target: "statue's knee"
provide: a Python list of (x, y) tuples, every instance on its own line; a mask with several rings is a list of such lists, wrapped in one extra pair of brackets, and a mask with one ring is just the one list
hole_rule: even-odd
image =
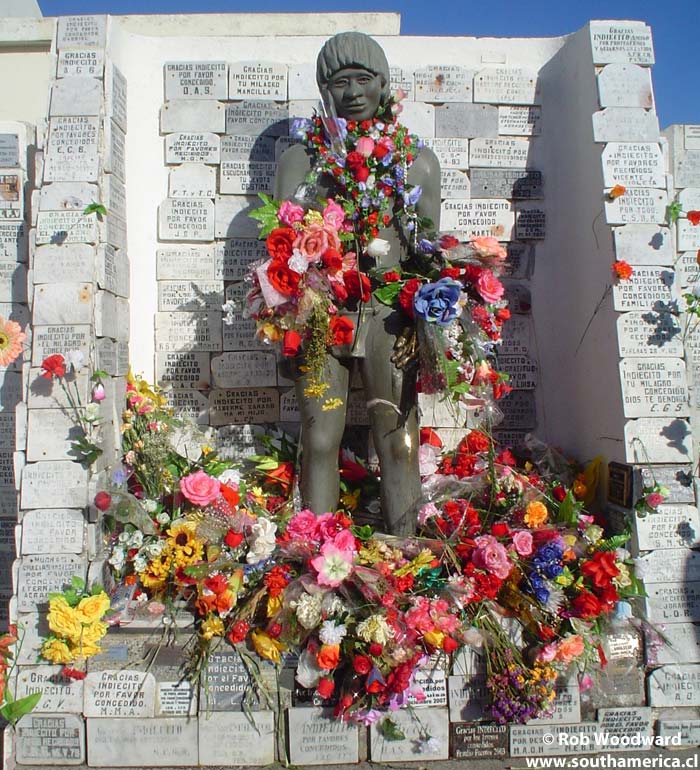
[(397, 432), (397, 434), (387, 438), (383, 443), (383, 447), (379, 450), (380, 458), (380, 462), (384, 463), (389, 462), (401, 467), (405, 467), (413, 462), (417, 455), (417, 446), (414, 446), (409, 434), (404, 432)]
[(304, 440), (303, 445), (304, 452), (318, 462), (333, 460), (337, 460), (340, 444), (340, 440), (330, 431), (314, 431), (311, 435), (307, 435)]

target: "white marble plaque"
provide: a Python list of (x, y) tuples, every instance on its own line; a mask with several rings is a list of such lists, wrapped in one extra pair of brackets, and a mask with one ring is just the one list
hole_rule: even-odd
[(650, 27), (639, 21), (600, 21), (594, 20), (589, 23), (594, 64), (605, 64), (617, 62), (624, 62), (647, 65), (654, 64), (654, 53)]
[(280, 422), (300, 422), (301, 418), (294, 388), (280, 394)]
[(667, 195), (665, 190), (637, 187), (627, 188), (623, 195), (612, 200), (606, 195), (605, 206), (606, 221), (610, 224), (663, 224), (666, 220)]
[(533, 333), (531, 321), (527, 318), (517, 318), (512, 318), (504, 325), (501, 345), (499, 351), (500, 355), (528, 355), (533, 349)]
[(117, 251), (111, 246), (107, 244), (99, 247), (98, 255), (97, 274), (98, 286), (102, 289), (107, 290), (121, 297), (128, 298), (129, 294), (129, 264), (128, 257), (121, 250)]
[(657, 357), (652, 360), (645, 358), (627, 358), (620, 362), (621, 384), (623, 399), (625, 417), (652, 417), (664, 415), (686, 416), (690, 413), (685, 364), (680, 358), (663, 358)]
[(266, 163), (275, 163), (275, 137), (258, 137), (250, 135), (226, 135), (221, 138), (221, 161), (227, 161), (242, 160)]
[(27, 262), (27, 235), (26, 224), (22, 222), (4, 222), (0, 221), (0, 258), (8, 258), (14, 261), (23, 262)]
[(688, 423), (682, 419), (643, 418), (625, 423), (626, 461), (631, 462), (647, 463), (652, 462), (688, 462), (692, 457), (692, 437)]
[(700, 706), (700, 664), (680, 664), (665, 666), (650, 673), (648, 679), (649, 701), (653, 707), (695, 707)]
[(37, 217), (36, 244), (50, 244), (95, 243), (97, 239), (97, 228), (95, 218), (84, 216), (82, 211), (39, 211)]
[(499, 366), (501, 370), (509, 375), (509, 384), (516, 389), (532, 389), (536, 387), (539, 379), (538, 374), (538, 365), (534, 360), (527, 356), (499, 356)]
[(687, 150), (683, 152), (677, 150), (673, 158), (674, 176), (675, 185), (680, 188), (697, 186), (700, 175), (700, 151), (696, 150)]
[(316, 67), (315, 63), (309, 62), (307, 63), (290, 65), (288, 75), (288, 95), (290, 100), (305, 99), (319, 99), (318, 87), (316, 83)]
[(171, 199), (205, 198), (213, 199), (216, 193), (216, 172), (213, 167), (201, 164), (189, 163), (172, 168), (169, 172), (168, 193)]
[(182, 418), (193, 422), (199, 425), (209, 425), (208, 415), (209, 403), (205, 395), (195, 390), (180, 389), (174, 390), (167, 394), (169, 406), (174, 410), (175, 414)]
[(677, 317), (670, 313), (659, 313), (652, 311), (623, 313), (616, 321), (617, 328), (618, 348), (620, 356), (655, 357), (661, 354), (667, 356), (683, 356), (682, 330)]
[(653, 109), (654, 105), (650, 73), (650, 69), (631, 64), (612, 63), (604, 67), (598, 76), (598, 84), (599, 100), (601, 107), (634, 107), (648, 109)]
[(13, 260), (8, 262), (0, 261), (0, 302), (7, 303), (26, 303), (28, 298), (27, 275), (27, 270), (25, 266)]
[(19, 160), (19, 135), (10, 133), (0, 133), (0, 167), (16, 167), (20, 165)]
[(156, 272), (158, 280), (167, 280), (188, 279), (196, 281), (201, 280), (214, 280), (221, 277), (218, 273), (215, 261), (213, 246), (174, 246), (158, 249), (156, 253)]
[(641, 706), (625, 706), (621, 707), (598, 709), (598, 721), (602, 739), (600, 748), (606, 751), (628, 751), (632, 747), (642, 750), (651, 748), (652, 732), (652, 708)]
[(53, 714), (30, 714), (21, 718), (16, 727), (15, 742), (16, 760), (19, 765), (43, 765), (50, 766), (81, 765), (85, 760), (85, 727), (82, 717), (74, 714), (57, 713)]
[(227, 63), (222, 61), (184, 61), (182, 62), (169, 62), (164, 65), (165, 89), (165, 97), (167, 101), (184, 99), (188, 100), (227, 99), (228, 94), (227, 81)]
[(77, 464), (67, 460), (38, 462), (25, 465), (22, 472), (21, 507), (25, 509), (38, 508), (79, 508), (87, 505), (87, 471)]
[(127, 132), (127, 83), (126, 79), (120, 70), (111, 61), (107, 69), (106, 89), (107, 105), (107, 116), (112, 118), (117, 125), (121, 128), (123, 132)]
[(581, 701), (578, 680), (574, 678), (569, 681), (558, 681), (555, 687), (556, 696), (552, 704), (552, 715), (527, 721), (529, 725), (549, 725), (579, 723), (581, 719)]
[(269, 62), (237, 62), (229, 66), (229, 100), (235, 100), (256, 99), (282, 101), (287, 101), (287, 66)]
[(567, 725), (562, 724), (555, 727), (551, 725), (510, 725), (510, 757), (571, 755), (595, 750), (596, 744), (595, 740), (600, 730), (597, 723), (583, 723)]
[(272, 388), (246, 388), (232, 390), (216, 389), (212, 390), (210, 396), (210, 423), (214, 426), (255, 423), (261, 424), (278, 422), (279, 416), (279, 394), (277, 390)]
[(635, 574), (644, 580), (644, 584), (663, 583), (679, 583), (685, 581), (700, 581), (700, 553), (686, 548), (665, 549), (653, 550), (645, 555), (635, 559)]
[(684, 125), (684, 146), (686, 150), (700, 150), (700, 125)]
[(33, 712), (37, 713), (55, 712), (53, 713), (81, 712), (83, 703), (83, 681), (72, 679), (62, 674), (62, 666), (39, 665), (20, 668), (17, 678), (17, 692), (15, 696), (19, 699), (39, 690), (43, 694)]
[(425, 140), (426, 146), (433, 150), (437, 157), (442, 171), (446, 169), (458, 169), (467, 170), (469, 167), (469, 150), (467, 138), (430, 138)]
[[(193, 718), (174, 717), (170, 718), (137, 719), (123, 718), (88, 718), (87, 723), (88, 765), (98, 767), (112, 767), (118, 755), (120, 764), (126, 767), (156, 767), (197, 766), (199, 761), (198, 742), (198, 720)], [(128, 746), (128, 751), (123, 750)]]
[(39, 192), (39, 208), (43, 211), (61, 211), (68, 210), (83, 211), (89, 204), (100, 200), (100, 191), (98, 185), (85, 182), (55, 182), (42, 188)]
[(235, 318), (232, 324), (223, 324), (223, 350), (228, 351), (257, 350), (269, 351), (271, 347), (256, 336), (256, 323), (253, 319), (243, 318)]
[[(430, 104), (419, 102), (404, 101), (402, 104), (403, 109), (399, 116), (402, 124), (412, 133), (417, 135), (423, 139), (436, 136), (436, 110), (434, 106)], [(440, 110), (446, 110), (453, 105), (447, 104)]]
[(156, 378), (159, 384), (163, 387), (194, 389), (203, 389), (210, 386), (210, 356), (208, 352), (189, 352), (157, 353), (156, 358)]
[(660, 266), (636, 266), (630, 279), (619, 282), (613, 286), (613, 305), (615, 310), (620, 312), (629, 311), (649, 311), (662, 312), (676, 310), (676, 304), (678, 300), (678, 290), (674, 282), (674, 270)]
[(249, 216), (251, 211), (260, 206), (260, 199), (256, 196), (228, 196), (224, 195), (215, 197), (215, 237), (220, 238), (257, 238), (259, 229), (256, 221)]
[(233, 161), (222, 161), (221, 166), (219, 192), (227, 194), (233, 194), (272, 193), (276, 165), (274, 163), (239, 160)]
[(199, 764), (208, 766), (271, 765), (275, 757), (275, 742), (274, 715), (272, 711), (258, 711), (251, 715), (240, 712), (220, 712), (202, 713), (199, 720)]
[[(448, 759), (449, 725), (447, 709), (435, 708), (420, 711), (420, 722), (408, 711), (402, 710), (391, 712), (389, 716), (395, 722), (406, 737), (401, 740), (388, 740), (383, 737), (380, 727), (381, 722), (373, 724), (370, 729), (370, 757), (373, 762), (391, 762), (414, 761), (428, 762), (441, 759)], [(431, 743), (426, 746), (425, 733), (431, 736)]]
[[(222, 265), (223, 279), (227, 281), (239, 281), (245, 278), (252, 263), (267, 258), (266, 242), (250, 238), (234, 238), (216, 244), (216, 255), (217, 263)], [(248, 290), (249, 285), (243, 286), (243, 297)]]
[(646, 586), (645, 610), (650, 622), (668, 624), (696, 622), (700, 620), (700, 582), (688, 582), (685, 578), (682, 582), (674, 583), (654, 583)]
[(288, 134), (288, 119), (289, 115), (287, 107), (272, 101), (254, 100), (247, 100), (226, 105), (226, 134), (232, 134), (276, 136), (283, 136)]
[(628, 187), (654, 187), (665, 188), (665, 169), (661, 149), (659, 143), (643, 142), (610, 142), (605, 146), (602, 156), (604, 183), (607, 187), (612, 187), (618, 184)]
[[(275, 153), (274, 159), (276, 163), (279, 162), (280, 158), (288, 148), (294, 144), (298, 144), (302, 141), (292, 136), (285, 136), (274, 139)], [(267, 137), (262, 137), (262, 139), (267, 139)]]
[(53, 283), (36, 286), (34, 293), (33, 320), (37, 325), (68, 324), (88, 324), (92, 321), (94, 284), (86, 283)]
[(475, 138), (470, 141), (470, 167), (496, 168), (526, 168), (528, 164), (528, 158), (530, 150), (530, 140), (526, 138), (512, 138), (500, 137), (496, 138)]
[(82, 15), (80, 16), (62, 16), (58, 18), (57, 48), (104, 47), (106, 34), (106, 16)]
[(271, 353), (265, 353), (254, 351), (244, 352), (227, 352), (212, 358), (211, 367), (214, 387), (221, 388), (275, 387), (277, 383), (276, 356)]
[(36, 612), (38, 607), (47, 606), (49, 593), (62, 591), (70, 583), (73, 576), (85, 577), (87, 564), (84, 556), (69, 554), (41, 554), (22, 557), (19, 562), (19, 571), (17, 592), (19, 612)]
[(409, 695), (409, 703), (413, 708), (440, 707), (446, 707), (448, 700), (447, 678), (443, 669), (434, 666), (417, 670), (414, 676), (412, 691)]
[(88, 717), (136, 717), (145, 718), (154, 716), (155, 692), (155, 679), (152, 673), (122, 669), (90, 672), (84, 681), (84, 715)]
[(700, 225), (693, 225), (687, 218), (680, 218), (677, 222), (677, 242), (679, 251), (696, 251), (700, 249)]
[(165, 142), (166, 164), (193, 163), (216, 164), (220, 162), (220, 138), (217, 134), (210, 132), (186, 132), (182, 131), (166, 135)]
[(448, 677), (450, 721), (455, 722), (468, 721), (474, 721), (486, 718), (485, 709), (488, 702), (488, 692), (486, 686), (486, 673), (480, 669), (477, 673), (471, 673), (467, 675), (455, 675)]
[(542, 171), (530, 169), (499, 169), (472, 169), (470, 175), (472, 195), (476, 198), (536, 199), (544, 198)]
[(633, 265), (649, 264), (654, 265), (673, 265), (675, 261), (675, 253), (672, 235), (669, 228), (651, 224), (629, 224), (625, 226), (613, 228), (616, 259), (626, 261)]
[(521, 68), (492, 67), (481, 70), (474, 77), (474, 101), (501, 104), (513, 104), (528, 105), (540, 103), (540, 93), (537, 81), (537, 72)]
[(76, 116), (51, 118), (49, 122), (48, 148), (44, 166), (44, 182), (67, 181), (97, 181), (99, 161), (99, 127), (100, 121), (99, 117)]
[(185, 680), (172, 682), (156, 681), (156, 695), (155, 716), (180, 716), (197, 715), (197, 701), (193, 694), (191, 682)]
[[(685, 212), (696, 210), (700, 210), (700, 187), (689, 187), (678, 192), (677, 199), (683, 210)], [(700, 178), (698, 183), (700, 186)]]
[(647, 656), (647, 662), (653, 665), (660, 664), (670, 664), (692, 662), (700, 662), (700, 627), (691, 623), (675, 623), (664, 625), (662, 632), (663, 637), (659, 645), (655, 635), (647, 639), (645, 647)]
[(700, 543), (700, 518), (696, 507), (689, 505), (662, 504), (658, 507), (656, 512), (643, 518), (636, 517), (633, 524), (639, 549), (643, 551), (659, 549), (693, 547)]
[(498, 106), (498, 131), (499, 135), (521, 136), (531, 136), (541, 134), (541, 108), (532, 106)]
[(441, 227), (445, 230), (451, 230), (466, 233), (471, 236), (492, 236), (501, 241), (511, 240), (513, 236), (514, 222), (515, 216), (510, 201), (503, 199), (472, 199), (470, 200), (447, 200), (443, 202), (441, 209)]
[(36, 510), (26, 511), (22, 519), (22, 538), (21, 549), (22, 555), (50, 553), (69, 553), (78, 554), (82, 552), (85, 540), (85, 529), (86, 525), (82, 511), (73, 509), (54, 509), (46, 510)]
[(443, 199), (466, 199), (470, 197), (471, 190), (469, 177), (466, 172), (452, 168), (441, 168), (441, 195)]
[(64, 325), (55, 326), (38, 326), (33, 329), (32, 365), (40, 366), (45, 357), (58, 353), (63, 354), (73, 351), (81, 351), (87, 361), (89, 353), (89, 346), (92, 335), (90, 326)]
[(210, 100), (184, 99), (165, 103), (160, 112), (160, 125), (162, 133), (185, 132), (208, 132), (223, 133), (225, 126), (225, 112), (224, 105), (218, 101)]
[(22, 220), (24, 213), (24, 203), (23, 180), (21, 172), (9, 172), (5, 170), (0, 170), (0, 221)]
[(665, 745), (675, 747), (697, 747), (700, 743), (700, 720), (660, 720), (657, 724), (657, 730), (658, 734), (664, 741)]
[(406, 94), (406, 98), (410, 100), (414, 100), (414, 87), (413, 72), (409, 69), (405, 69), (395, 66), (390, 66), (390, 88), (392, 93), (396, 92), (400, 87)]
[(456, 65), (441, 65), (437, 64), (417, 69), (414, 74), (415, 98), (418, 101), (443, 103), (448, 102), (472, 102), (472, 88), (475, 71)]
[(523, 240), (544, 239), (546, 236), (546, 214), (543, 203), (517, 203), (515, 206), (515, 237)]
[(680, 252), (675, 263), (676, 279), (680, 287), (693, 287), (700, 279), (700, 271), (698, 263), (697, 252)]
[(221, 350), (222, 341), (221, 332), (221, 313), (213, 312), (174, 312), (172, 313), (157, 313), (156, 318), (156, 352), (160, 353), (191, 350), (200, 351), (216, 351)]
[(192, 198), (169, 198), (164, 201), (159, 208), (159, 237), (164, 240), (207, 241), (214, 239), (214, 205), (211, 200)]
[(593, 114), (593, 129), (595, 142), (609, 142), (613, 141), (632, 142), (649, 142), (657, 141), (659, 137), (659, 129), (658, 118), (653, 111), (640, 108), (619, 107), (611, 107)]
[(357, 763), (359, 759), (358, 725), (348, 722), (344, 722), (333, 717), (333, 709), (307, 708), (289, 708), (288, 712), (289, 738), (289, 756), (292, 763), (300, 766), (313, 765), (329, 765), (345, 763)]
[(209, 282), (185, 280), (181, 281), (158, 281), (158, 309), (163, 312), (184, 311), (220, 310), (224, 300), (223, 282), (217, 281)]
[(96, 79), (87, 79), (80, 77), (66, 77), (56, 81), (51, 90), (51, 98), (49, 112), (50, 117), (61, 116), (96, 116), (100, 114), (103, 94), (101, 81)]
[(111, 120), (105, 122), (105, 144), (108, 150), (104, 158), (104, 170), (117, 175), (123, 182), (125, 179), (125, 135), (122, 129), (117, 125), (115, 121)]

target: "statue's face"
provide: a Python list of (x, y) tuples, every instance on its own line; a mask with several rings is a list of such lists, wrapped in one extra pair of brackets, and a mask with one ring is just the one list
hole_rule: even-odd
[(370, 119), (375, 116), (380, 105), (383, 86), (382, 77), (362, 68), (347, 67), (338, 71), (329, 79), (328, 90), (334, 103), (338, 116), (351, 120), (361, 121)]

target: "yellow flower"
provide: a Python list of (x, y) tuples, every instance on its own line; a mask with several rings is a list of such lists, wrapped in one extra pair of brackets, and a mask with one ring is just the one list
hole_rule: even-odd
[(102, 639), (107, 632), (108, 626), (104, 623), (100, 621), (94, 621), (94, 622), (83, 627), (81, 637), (74, 643), (80, 643), (83, 645), (94, 645)]
[(308, 398), (313, 398), (320, 399), (329, 387), (329, 383), (310, 382), (304, 389), (304, 395)]
[(251, 632), (250, 637), (256, 652), (259, 656), (276, 664), (280, 664), (280, 651), (284, 649), (284, 645), (261, 630), (255, 630)]
[(343, 400), (339, 398), (333, 398), (331, 399), (327, 399), (322, 405), (322, 411), (332, 411), (337, 409), (343, 405)]
[(80, 637), (82, 630), (82, 625), (78, 615), (75, 609), (71, 607), (63, 596), (52, 598), (49, 603), (48, 622), (50, 630), (60, 636), (72, 641), (77, 641)]
[(357, 633), (360, 638), (367, 642), (372, 643), (386, 644), (394, 635), (394, 631), (389, 626), (384, 617), (375, 613), (362, 621), (357, 627)]
[(437, 629), (433, 629), (433, 630), (424, 634), (423, 637), (424, 641), (430, 645), (436, 648), (440, 648), (445, 637), (445, 634)]
[(275, 343), (281, 340), (284, 335), (283, 330), (275, 324), (271, 322), (263, 322), (258, 325), (258, 335), (264, 337), (262, 338), (272, 343)]
[(57, 664), (66, 664), (72, 662), (74, 658), (66, 642), (58, 639), (49, 639), (44, 642), (41, 651), (41, 655), (52, 663)]
[(532, 501), (527, 505), (526, 512), (524, 519), (525, 523), (531, 528), (537, 528), (545, 524), (548, 518), (548, 511), (545, 505), (539, 501)]
[(223, 636), (225, 630), (223, 622), (218, 616), (210, 615), (202, 624), (200, 631), (202, 638), (206, 640), (210, 640), (214, 637), (218, 637)]
[(582, 480), (577, 479), (574, 481), (573, 488), (574, 494), (577, 499), (582, 499), (586, 496), (588, 489), (586, 485)]
[(270, 618), (274, 616), (278, 612), (282, 609), (282, 595), (274, 597), (269, 596), (267, 602), (267, 617)]
[(82, 643), (71, 647), (71, 650), (73, 657), (86, 658), (92, 657), (101, 653), (103, 649), (99, 646), (100, 645), (82, 642)]
[(169, 578), (172, 564), (172, 556), (166, 548), (160, 555), (149, 562), (145, 570), (139, 573), (138, 577), (145, 588), (154, 589), (159, 589), (164, 588)]
[(354, 492), (348, 492), (341, 495), (340, 501), (343, 507), (347, 510), (351, 512), (357, 508), (361, 491), (362, 490), (358, 489)]
[(80, 622), (86, 624), (92, 623), (97, 620), (101, 620), (110, 607), (110, 599), (104, 591), (98, 594), (81, 599), (75, 611)]
[(186, 566), (191, 563), (202, 559), (203, 555), (203, 542), (196, 537), (196, 522), (192, 521), (182, 521), (173, 524), (167, 532), (168, 536), (168, 544), (173, 554), (174, 563), (175, 567)]
[(323, 224), (323, 217), (320, 211), (315, 210), (311, 210), (306, 213), (304, 218), (304, 222), (306, 225), (317, 224)]
[(628, 567), (622, 562), (617, 561), (614, 565), (619, 569), (619, 573), (616, 577), (612, 578), (612, 583), (618, 588), (624, 588), (629, 587), (632, 583), (630, 572)]

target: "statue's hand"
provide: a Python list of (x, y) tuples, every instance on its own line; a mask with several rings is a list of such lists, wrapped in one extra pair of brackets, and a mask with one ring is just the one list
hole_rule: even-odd
[(396, 340), (391, 358), (391, 362), (400, 370), (405, 370), (414, 363), (417, 357), (418, 349), (416, 332), (414, 326), (406, 326)]

